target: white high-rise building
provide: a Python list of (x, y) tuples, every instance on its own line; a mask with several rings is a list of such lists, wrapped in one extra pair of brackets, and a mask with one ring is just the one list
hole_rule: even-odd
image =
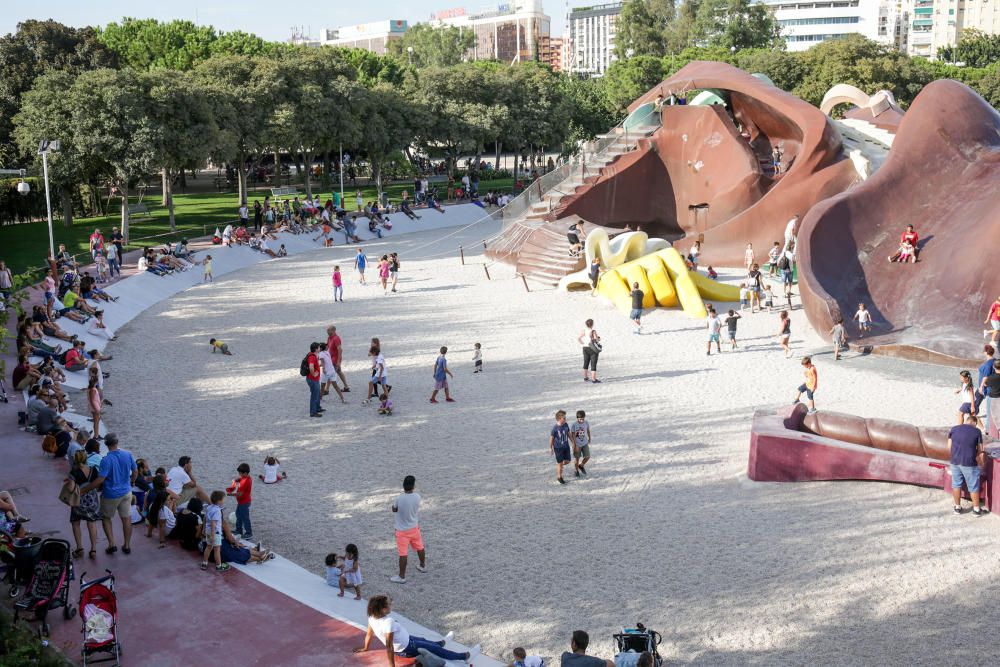
[(564, 46), (564, 70), (572, 74), (594, 77), (602, 76), (616, 58), (614, 54), (617, 22), (624, 3), (620, 1), (571, 9), (568, 16)]
[(991, 35), (1000, 34), (1000, 0), (911, 0), (911, 21), (909, 44), (909, 54), (936, 59), (939, 48), (957, 44), (964, 31), (972, 29)]
[(466, 55), (470, 59), (491, 59), (509, 63), (535, 60), (539, 55), (539, 41), (550, 36), (550, 17), (544, 13), (541, 0), (510, 0), (488, 8), (471, 12), (461, 8), (439, 11), (431, 17), (431, 25), (437, 27), (454, 26), (462, 30), (472, 30), (476, 36), (476, 42)]
[(906, 30), (906, 14), (903, 7), (907, 0), (758, 0), (772, 8), (789, 51), (801, 51), (823, 41), (842, 38), (850, 34), (858, 33), (870, 39), (891, 45), (901, 49), (905, 48)]

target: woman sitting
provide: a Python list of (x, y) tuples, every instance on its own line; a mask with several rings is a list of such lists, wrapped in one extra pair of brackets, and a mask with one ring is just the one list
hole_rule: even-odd
[(175, 515), (175, 526), (167, 535), (167, 539), (178, 540), (183, 549), (191, 551), (199, 550), (199, 543), (202, 537), (203, 525), (201, 514), (203, 507), (203, 502), (200, 498), (194, 497), (188, 501), (187, 506)]
[(18, 351), (24, 348), (29, 349), (32, 355), (44, 358), (50, 358), (54, 356), (58, 356), (62, 351), (62, 346), (53, 347), (46, 344), (39, 337), (35, 335), (28, 321), (24, 321), (18, 328), (16, 342)]
[(162, 277), (168, 274), (169, 272), (159, 267), (152, 262), (148, 253), (144, 253), (138, 260), (137, 265), (138, 272), (148, 272)]
[(69, 334), (63, 330), (50, 319), (44, 307), (37, 305), (32, 308), (32, 321), (38, 325), (44, 335), (71, 342), (75, 340), (78, 336)]
[(96, 281), (91, 276), (84, 276), (80, 281), (80, 294), (86, 299), (102, 300), (108, 302), (117, 301), (118, 297), (113, 297), (96, 285)]

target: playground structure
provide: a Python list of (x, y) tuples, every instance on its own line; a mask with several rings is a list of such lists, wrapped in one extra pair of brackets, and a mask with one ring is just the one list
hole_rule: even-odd
[[(747, 475), (752, 480), (778, 482), (864, 480), (904, 483), (952, 491), (949, 469), (948, 428), (920, 428), (901, 422), (882, 419), (865, 419), (852, 415), (824, 411), (809, 415), (802, 403), (776, 412), (757, 411), (753, 418)], [(984, 455), (982, 494), (984, 503), (992, 513), (1000, 512), (1000, 501), (995, 494), (995, 484), (1000, 482), (1000, 467), (994, 459), (1000, 456), (1000, 449), (992, 448)]]

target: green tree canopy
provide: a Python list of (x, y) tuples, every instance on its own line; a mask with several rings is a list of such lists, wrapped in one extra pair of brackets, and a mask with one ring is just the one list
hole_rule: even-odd
[(426, 24), (418, 24), (409, 28), (400, 39), (394, 39), (388, 43), (388, 52), (407, 64), (412, 59), (413, 66), (420, 68), (432, 66), (444, 67), (458, 64), (464, 59), (465, 53), (475, 45), (475, 34), (470, 30), (463, 31), (453, 26), (436, 28)]

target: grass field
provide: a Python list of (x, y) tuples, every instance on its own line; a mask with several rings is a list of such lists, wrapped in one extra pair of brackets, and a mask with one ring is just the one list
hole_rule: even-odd
[[(179, 238), (200, 236), (237, 219), (238, 197), (235, 193), (206, 193), (198, 194), (174, 195), (175, 209), (176, 233), (170, 233), (167, 209), (161, 206), (159, 196), (147, 197), (142, 201), (149, 207), (149, 215), (140, 214), (130, 217), (130, 235), (133, 246), (148, 246)], [(43, 265), (48, 252), (48, 235), (46, 222), (0, 226), (0, 256), (15, 274)], [(98, 227), (108, 237), (112, 227), (120, 226), (120, 215), (114, 215), (75, 219), (72, 227), (66, 228), (60, 219), (54, 219), (54, 241), (57, 248), (63, 242), (73, 254), (88, 253), (88, 236)], [(512, 178), (480, 182), (480, 192), (499, 189), (509, 191), (513, 185)], [(389, 198), (397, 201), (403, 189), (412, 190), (412, 184), (401, 183), (386, 187)], [(376, 198), (376, 187), (360, 187), (366, 201)], [(249, 193), (251, 207), (255, 198), (262, 201), (268, 191), (261, 190)], [(331, 191), (314, 188), (314, 194), (320, 194), (324, 201), (331, 195)], [(345, 191), (348, 204), (353, 204), (355, 189)]]

